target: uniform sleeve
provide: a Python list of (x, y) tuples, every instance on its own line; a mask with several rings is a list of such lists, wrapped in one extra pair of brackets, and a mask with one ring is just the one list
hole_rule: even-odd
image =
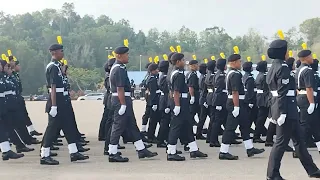
[(58, 67), (57, 67), (53, 65), (52, 66), (49, 71), (50, 72), (50, 76), (49, 80), (50, 80), (49, 84), (51, 85), (53, 84), (57, 84), (59, 79), (60, 78), (58, 74), (59, 72), (59, 71)]
[(116, 69), (115, 70), (115, 75), (114, 73), (115, 79), (116, 88), (117, 87), (124, 87), (126, 83), (126, 73), (125, 69), (124, 69), (120, 67)]
[(247, 92), (246, 97), (247, 95), (246, 99), (247, 99), (249, 103), (253, 104), (257, 103), (255, 101), (255, 94), (254, 90), (255, 86), (254, 78), (253, 77), (249, 77), (247, 80), (246, 85)]
[(193, 87), (193, 88), (197, 87), (197, 79), (196, 75), (192, 73), (191, 75), (190, 73), (190, 76), (188, 80), (188, 85), (187, 83), (188, 87)]
[(182, 91), (184, 80), (185, 82), (184, 75), (179, 73), (178, 74), (175, 78), (174, 82), (173, 83), (173, 90), (176, 91), (181, 92), (181, 89)]
[(287, 110), (287, 106), (286, 95), (289, 89), (289, 88), (288, 84), (289, 86), (290, 71), (288, 67), (286, 66), (282, 66), (279, 70), (277, 74), (277, 80), (278, 88), (277, 90), (278, 94), (278, 98), (279, 108), (280, 114), (287, 114), (288, 108)]
[(314, 83), (315, 85), (315, 81), (314, 72), (313, 74), (312, 70), (308, 70), (310, 69), (306, 70), (304, 74), (303, 75), (302, 74), (305, 85), (306, 88), (313, 88)]
[(149, 100), (151, 104), (152, 105), (156, 105), (158, 104), (157, 99), (157, 95), (156, 91), (158, 90), (157, 81), (157, 79), (155, 78), (150, 78), (150, 79), (147, 85), (150, 92)]
[(234, 91), (238, 91), (240, 90), (241, 82), (242, 82), (241, 75), (238, 73), (233, 73), (230, 78), (231, 90)]

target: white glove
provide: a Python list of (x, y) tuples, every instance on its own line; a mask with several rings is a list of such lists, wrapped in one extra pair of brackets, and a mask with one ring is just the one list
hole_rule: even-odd
[(124, 114), (126, 110), (126, 105), (121, 105), (120, 109), (119, 109), (118, 113), (120, 116)]
[(178, 116), (180, 112), (180, 106), (175, 106), (173, 110), (175, 116)]
[(307, 110), (308, 114), (312, 114), (313, 113), (315, 108), (315, 104), (314, 103), (310, 103), (310, 104)]
[(216, 110), (221, 111), (222, 110), (222, 106), (216, 106)]
[(195, 97), (193, 96), (191, 96), (190, 100), (190, 104), (194, 104), (195, 100)]
[(249, 107), (252, 108), (253, 108), (254, 105), (253, 104), (249, 104)]
[(233, 111), (232, 112), (233, 116), (236, 118), (239, 114), (240, 107), (235, 106)]
[(285, 123), (286, 118), (286, 114), (281, 114), (279, 118), (277, 120), (278, 125), (280, 126)]
[(299, 113), (300, 111), (300, 109), (297, 105), (297, 109)]
[(52, 117), (56, 117), (57, 113), (57, 106), (51, 106), (50, 112), (49, 113)]
[(157, 109), (157, 105), (153, 105), (152, 107), (153, 111), (156, 111)]
[(170, 108), (166, 108), (165, 111), (166, 115), (167, 114), (170, 112)]
[(208, 108), (208, 105), (205, 101), (203, 105), (205, 108)]

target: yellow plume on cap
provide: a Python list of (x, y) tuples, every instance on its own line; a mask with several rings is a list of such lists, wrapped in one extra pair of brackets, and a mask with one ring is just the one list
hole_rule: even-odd
[(278, 32), (277, 32), (280, 39), (283, 40), (284, 40), (284, 34), (282, 30), (278, 30)]
[(183, 52), (181, 50), (181, 46), (179, 44), (176, 48), (178, 53), (179, 53)]
[(159, 56), (155, 56), (154, 61), (157, 65), (159, 61)]
[(168, 59), (168, 58), (167, 54), (163, 54), (163, 58), (166, 62)]
[(128, 39), (124, 39), (124, 46), (128, 47), (129, 45)]
[(225, 59), (225, 55), (222, 51), (220, 54), (220, 57), (223, 59)]
[(233, 48), (234, 52), (234, 54), (239, 54), (240, 51), (239, 50), (238, 46), (234, 46)]
[(288, 52), (289, 56), (289, 57), (293, 57), (293, 51), (291, 50)]
[(261, 56), (262, 61), (265, 61), (266, 60), (266, 56), (264, 55)]
[(7, 50), (8, 54), (8, 56), (12, 56), (12, 51), (11, 50)]
[(112, 51), (112, 54), (115, 58), (116, 55), (114, 51)]
[(317, 55), (314, 53), (313, 55), (313, 59), (317, 59)]
[(307, 49), (307, 45), (308, 44), (304, 43), (301, 45), (304, 51), (305, 50)]
[(16, 61), (17, 61), (16, 57), (14, 56), (13, 55), (13, 60)]
[(2, 59), (3, 60), (4, 60), (8, 62), (8, 60), (6, 59), (8, 59), (6, 55), (7, 54), (3, 54), (1, 55)]
[(197, 59), (196, 55), (192, 55), (193, 60), (196, 60)]
[(64, 65), (68, 65), (68, 64), (67, 60), (64, 59), (63, 63)]
[(62, 37), (61, 36), (57, 36), (57, 40), (58, 44), (62, 45)]
[(153, 61), (152, 57), (149, 57), (149, 62), (152, 63)]
[(247, 58), (248, 63), (249, 62), (251, 62), (251, 57), (249, 55)]
[(215, 56), (211, 56), (211, 60), (215, 60)]
[(172, 52), (176, 52), (175, 48), (172, 46), (170, 46), (170, 51)]
[(206, 64), (208, 63), (208, 59), (206, 57), (204, 60), (205, 65)]
[(111, 55), (108, 55), (108, 59), (111, 59), (115, 57)]

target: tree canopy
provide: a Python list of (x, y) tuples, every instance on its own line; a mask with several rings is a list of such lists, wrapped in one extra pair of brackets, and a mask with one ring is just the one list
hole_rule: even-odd
[[(65, 49), (65, 58), (70, 66), (69, 72), (72, 88), (76, 90), (95, 89), (101, 81), (103, 74), (103, 66), (107, 59), (108, 54), (112, 51), (106, 51), (106, 47), (113, 48), (123, 44), (124, 39), (129, 39), (130, 55), (130, 60), (127, 68), (132, 71), (139, 70), (140, 66), (140, 57), (142, 60), (142, 68), (148, 62), (148, 58), (157, 56), (162, 57), (162, 54), (169, 53), (169, 47), (180, 45), (187, 58), (190, 59), (194, 53), (201, 62), (204, 57), (209, 59), (213, 55), (217, 57), (223, 52), (227, 55), (233, 52), (232, 47), (237, 45), (244, 59), (249, 55), (253, 62), (260, 60), (261, 55), (266, 53), (267, 46), (271, 39), (269, 39), (253, 29), (249, 29), (247, 33), (242, 36), (232, 37), (227, 33), (223, 27), (209, 27), (198, 33), (184, 26), (176, 32), (170, 32), (166, 31), (160, 32), (155, 28), (151, 29), (146, 33), (142, 31), (135, 31), (131, 26), (129, 21), (124, 19), (116, 22), (106, 15), (102, 15), (96, 18), (89, 15), (80, 16), (75, 10), (74, 3), (64, 3), (61, 9), (45, 9), (41, 11), (16, 15), (5, 14), (4, 12), (0, 12), (0, 53), (5, 53), (8, 49), (12, 50), (13, 55), (20, 61), (22, 68), (21, 74), (24, 90), (24, 94), (36, 93), (42, 88), (45, 83), (44, 71), (46, 66), (50, 59), (48, 48), (51, 44), (57, 42), (56, 38), (58, 35), (62, 36)], [(313, 51), (320, 53), (320, 18), (312, 18), (304, 21), (298, 28), (294, 27), (284, 33), (290, 45), (290, 49), (296, 51), (300, 49), (303, 41), (306, 41)]]

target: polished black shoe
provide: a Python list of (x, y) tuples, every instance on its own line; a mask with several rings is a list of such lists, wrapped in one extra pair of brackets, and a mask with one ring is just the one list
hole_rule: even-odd
[(50, 152), (50, 156), (53, 157), (59, 156), (58, 155), (58, 154), (53, 152)]
[(125, 146), (122, 146), (118, 144), (117, 150), (118, 149), (125, 149)]
[(181, 156), (180, 156), (177, 154), (167, 154), (167, 161), (185, 161), (185, 157)]
[(79, 142), (83, 143), (87, 143), (86, 144), (90, 142), (91, 141), (87, 141), (81, 138), (80, 138)]
[(293, 148), (288, 145), (287, 145), (285, 149), (285, 152), (294, 152)]
[(196, 135), (196, 139), (199, 140), (206, 140), (206, 136), (205, 138), (201, 133), (200, 135)]
[(263, 149), (259, 149), (252, 147), (254, 148), (248, 149), (247, 150), (247, 156), (250, 157), (251, 157), (257, 154), (260, 154), (266, 151)]
[(77, 146), (78, 152), (86, 152), (90, 150), (90, 148), (85, 148), (81, 146)]
[(220, 142), (212, 142), (214, 143), (210, 143), (209, 146), (212, 147), (221, 147), (221, 146)]
[(184, 151), (189, 151), (191, 149), (186, 145), (184, 145)]
[(254, 138), (253, 141), (253, 143), (265, 143), (265, 141), (260, 138)]
[(58, 139), (54, 142), (58, 142), (61, 143), (64, 142), (60, 139)]
[(144, 143), (145, 148), (147, 148), (147, 149), (153, 146), (153, 144), (150, 144)]
[(158, 144), (157, 143), (157, 148), (167, 148), (167, 144), (163, 142)]
[(88, 143), (79, 142), (75, 143), (79, 146), (86, 146), (87, 144)]
[(80, 133), (80, 136), (84, 137), (85, 135), (86, 134)]
[(221, 153), (220, 151), (219, 155), (219, 159), (222, 160), (237, 160), (240, 158), (237, 156), (235, 156), (229, 153)]
[(74, 153), (70, 154), (70, 158), (71, 162), (74, 162), (79, 160), (80, 161), (89, 159), (89, 156), (84, 155), (79, 152)]
[(29, 148), (25, 146), (26, 147), (20, 147), (22, 148), (18, 147), (20, 148), (17, 147), (16, 149), (17, 153), (26, 152), (30, 152), (36, 150), (33, 148)]
[[(109, 155), (109, 154), (108, 150), (104, 150), (104, 155), (110, 156)], [(117, 154), (121, 156), (123, 154), (121, 152), (117, 152)]]
[(41, 144), (41, 141), (40, 141), (36, 139), (32, 138), (31, 140), (31, 144)]
[(317, 170), (317, 171), (309, 175), (310, 178), (320, 178), (320, 170)]
[(182, 154), (182, 151), (176, 150), (176, 154)]
[(265, 142), (265, 147), (272, 147), (274, 143), (275, 142)]
[(293, 152), (292, 154), (293, 158), (299, 158), (297, 154), (295, 153), (297, 152)]
[(234, 145), (241, 144), (243, 143), (241, 141), (234, 140), (230, 143), (232, 144), (236, 144)]
[(52, 145), (59, 146), (63, 146), (63, 143), (55, 142), (53, 142)]
[(50, 150), (59, 150), (61, 148), (53, 146), (52, 146), (51, 145)]
[(18, 159), (24, 157), (24, 154), (20, 154), (16, 153), (11, 150), (7, 151), (9, 152), (2, 153), (2, 160), (5, 161), (9, 160), (10, 159)]
[(59, 135), (58, 138), (64, 138), (66, 136)]
[(126, 157), (122, 157), (121, 155), (117, 154), (110, 154), (108, 160), (109, 158), (109, 162), (127, 162), (130, 160)]
[(32, 136), (40, 136), (44, 134), (38, 132), (34, 130), (35, 131), (31, 131), (30, 134)]
[(267, 180), (286, 180), (280, 176), (276, 176), (278, 177), (270, 178), (267, 177)]
[(138, 155), (139, 159), (147, 158), (151, 158), (156, 156), (159, 154), (156, 152), (152, 152), (148, 150), (145, 148), (145, 149), (138, 151)]
[(52, 159), (49, 155), (48, 157), (44, 157), (40, 159), (40, 164), (43, 165), (59, 165), (59, 161)]
[(190, 152), (190, 158), (206, 158), (209, 156), (207, 154), (200, 152), (202, 151), (197, 150), (197, 151)]

